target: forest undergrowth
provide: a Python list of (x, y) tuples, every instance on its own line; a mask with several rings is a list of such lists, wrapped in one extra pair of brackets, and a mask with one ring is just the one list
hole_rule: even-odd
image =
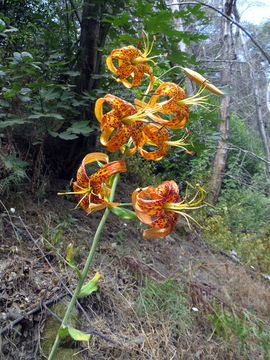
[[(73, 326), (93, 335), (89, 343), (76, 343), (70, 338), (66, 339), (59, 352), (57, 359), (259, 359), (268, 359), (270, 350), (269, 332), (270, 290), (269, 277), (263, 276), (261, 269), (234, 252), (220, 248), (219, 236), (226, 234), (223, 224), (219, 224), (220, 233), (210, 232), (208, 224), (204, 233), (198, 228), (189, 229), (186, 224), (179, 222), (175, 233), (164, 239), (143, 240), (139, 235), (140, 226), (132, 220), (126, 220), (123, 225), (117, 217), (112, 215), (103, 234), (91, 278), (97, 270), (102, 276), (98, 291), (78, 303), (70, 321)], [(2, 338), (1, 359), (45, 359), (52, 344), (59, 322), (51, 313), (61, 318), (69, 297), (67, 287), (71, 289), (75, 286), (76, 276), (64, 262), (69, 244), (73, 243), (76, 262), (82, 264), (87, 254), (89, 243), (101, 215), (95, 214), (87, 217), (80, 211), (74, 211), (74, 199), (56, 198), (52, 188), (51, 195), (38, 201), (21, 196), (1, 204), (1, 251), (2, 255), (1, 276), (1, 334)], [(132, 190), (130, 174), (118, 190), (127, 196)], [(145, 165), (146, 180), (159, 181), (159, 176), (151, 173), (149, 166)], [(137, 180), (143, 186), (143, 178)], [(144, 166), (141, 160), (140, 169)]]

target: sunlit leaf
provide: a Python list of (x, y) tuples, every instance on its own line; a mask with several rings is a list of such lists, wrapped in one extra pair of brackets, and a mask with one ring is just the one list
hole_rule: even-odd
[(76, 341), (84, 341), (88, 342), (92, 337), (92, 335), (90, 334), (85, 333), (79, 330), (75, 329), (71, 327), (67, 327), (59, 329), (58, 334), (61, 338), (63, 338), (69, 335), (70, 336)]
[(96, 291), (97, 291), (98, 287), (98, 283), (101, 277), (101, 274), (97, 272), (95, 275), (89, 282), (82, 286), (80, 293), (78, 297), (79, 298), (83, 298), (87, 296)]
[(110, 209), (111, 211), (112, 212), (119, 217), (125, 219), (129, 219), (129, 220), (138, 218), (135, 212), (124, 208), (118, 207), (114, 207)]

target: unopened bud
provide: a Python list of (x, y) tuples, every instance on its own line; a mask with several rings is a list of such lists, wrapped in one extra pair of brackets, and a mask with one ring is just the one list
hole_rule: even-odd
[(188, 68), (183, 68), (183, 70), (190, 80), (198, 84), (207, 89), (213, 93), (219, 95), (224, 95), (224, 93), (215, 86), (200, 74)]

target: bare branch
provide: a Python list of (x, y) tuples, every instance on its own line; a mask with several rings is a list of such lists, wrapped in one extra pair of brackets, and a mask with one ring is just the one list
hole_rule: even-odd
[(73, 2), (73, 0), (69, 0), (72, 7), (79, 23), (81, 27), (81, 20), (77, 10)]
[(241, 29), (250, 39), (261, 52), (268, 62), (270, 65), (270, 56), (254, 38), (244, 27), (227, 15), (215, 7), (211, 5), (203, 3), (199, 1), (192, 1), (190, 2), (184, 2), (169, 4), (169, 6), (178, 5), (193, 5), (200, 4), (201, 6), (205, 6), (217, 12), (228, 20), (235, 25)]

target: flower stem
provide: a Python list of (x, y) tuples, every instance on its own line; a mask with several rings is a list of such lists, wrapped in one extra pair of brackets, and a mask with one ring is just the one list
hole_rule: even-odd
[[(60, 329), (66, 327), (70, 316), (76, 303), (82, 287), (87, 276), (95, 255), (97, 246), (103, 229), (110, 212), (109, 208), (106, 208), (102, 218), (99, 224), (94, 237), (90, 251), (80, 277), (77, 285), (73, 295), (68, 306), (60, 327)], [(54, 360), (56, 354), (60, 344), (61, 339), (58, 333), (48, 358), (48, 360)], [(120, 174), (118, 172), (114, 177), (111, 190), (110, 199), (111, 203), (113, 201), (115, 194), (116, 188), (120, 178)]]

